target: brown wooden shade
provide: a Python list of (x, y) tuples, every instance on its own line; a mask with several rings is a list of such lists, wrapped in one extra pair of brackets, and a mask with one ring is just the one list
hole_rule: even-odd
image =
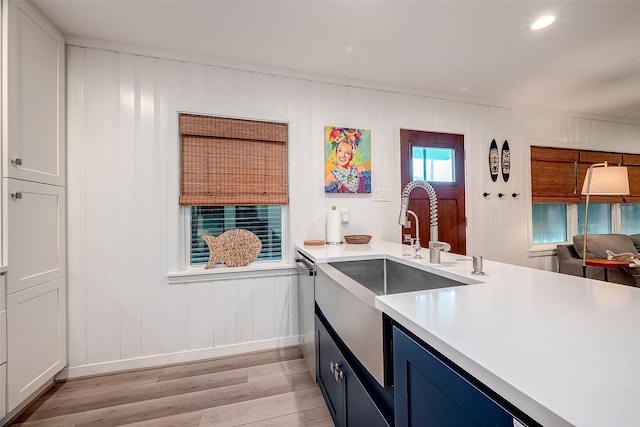
[(283, 123), (266, 122), (195, 115), (180, 114), (180, 131), (182, 139), (182, 172), (180, 205), (200, 205), (204, 206), (227, 205), (264, 205), (287, 204), (287, 125)]
[(586, 196), (582, 195), (581, 191), (587, 170), (592, 164), (606, 162), (613, 166), (623, 164), (628, 168), (630, 187), (630, 194), (617, 196), (600, 196), (594, 195), (589, 199), (593, 202), (614, 203), (635, 203), (640, 202), (640, 155), (636, 154), (619, 153), (531, 146), (531, 186), (533, 203), (578, 203), (585, 200)]

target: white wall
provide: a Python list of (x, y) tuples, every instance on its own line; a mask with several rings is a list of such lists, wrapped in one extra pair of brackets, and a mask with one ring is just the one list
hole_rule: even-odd
[[(344, 233), (369, 233), (376, 239), (399, 241), (400, 229), (396, 222), (400, 199), (399, 128), (465, 134), (468, 231), (467, 252), (495, 260), (548, 269), (556, 267), (552, 257), (529, 258), (530, 199), (529, 184), (529, 144), (613, 150), (639, 152), (640, 126), (474, 104), (280, 75), (238, 70), (174, 59), (164, 59), (92, 48), (68, 47), (68, 161), (69, 365), (68, 376), (218, 355), (297, 342), (295, 275), (187, 284), (168, 284), (167, 273), (178, 270), (179, 204), (179, 142), (177, 124), (177, 111), (289, 122), (291, 253), (293, 242), (324, 237), (325, 211), (333, 204), (351, 209), (351, 220)], [(326, 124), (372, 129), (372, 188), (392, 188), (393, 202), (374, 202), (370, 196), (324, 195), (323, 129)], [(507, 138), (512, 151), (512, 172), (510, 182), (491, 182), (488, 171), (488, 147), (494, 137), (500, 144)], [(521, 193), (521, 197), (498, 199), (497, 192)], [(484, 191), (493, 192), (489, 200), (482, 197)]]

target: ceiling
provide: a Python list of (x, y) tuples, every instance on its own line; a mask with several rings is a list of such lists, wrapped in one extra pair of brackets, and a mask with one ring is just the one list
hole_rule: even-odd
[[(381, 1), (279, 1), (105, 0), (42, 0), (32, 2), (59, 27), (69, 41), (88, 38), (205, 56), (241, 67), (267, 69), (333, 81), (357, 82), (365, 86), (393, 88), (448, 98), (504, 106), (558, 110), (640, 124), (640, 1), (405, 1), (401, 0)], [(549, 13), (556, 15), (556, 22), (548, 28), (534, 32), (528, 28), (536, 18)]]

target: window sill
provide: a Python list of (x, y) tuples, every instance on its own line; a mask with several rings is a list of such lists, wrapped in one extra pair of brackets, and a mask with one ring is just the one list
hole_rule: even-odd
[(242, 267), (229, 267), (222, 265), (218, 265), (211, 269), (205, 269), (204, 266), (195, 267), (191, 266), (177, 272), (169, 272), (167, 276), (169, 280), (169, 284), (178, 284), (200, 282), (222, 281), (223, 280), (249, 278), (264, 277), (268, 277), (297, 274), (295, 266), (284, 262), (261, 262)]
[(528, 255), (530, 258), (537, 257), (541, 257), (552, 256), (557, 254), (557, 245), (568, 244), (568, 242), (556, 242), (558, 243), (541, 244), (530, 247)]

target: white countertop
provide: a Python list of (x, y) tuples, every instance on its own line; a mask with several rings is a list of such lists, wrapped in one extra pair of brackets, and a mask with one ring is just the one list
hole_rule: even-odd
[[(640, 426), (640, 288), (614, 284), (484, 260), (484, 276), (471, 275), (471, 257), (442, 253), (442, 264), (429, 264), (428, 259), (409, 261), (421, 264), (424, 268), (449, 277), (461, 276), (464, 281), (481, 281), (470, 285), (376, 297), (376, 307), (385, 313), (540, 423), (546, 426)], [(386, 256), (402, 260), (402, 244), (375, 241), (366, 245), (344, 245), (314, 247), (299, 245), (296, 247), (318, 263)], [(428, 257), (428, 251), (423, 249), (423, 256)]]

